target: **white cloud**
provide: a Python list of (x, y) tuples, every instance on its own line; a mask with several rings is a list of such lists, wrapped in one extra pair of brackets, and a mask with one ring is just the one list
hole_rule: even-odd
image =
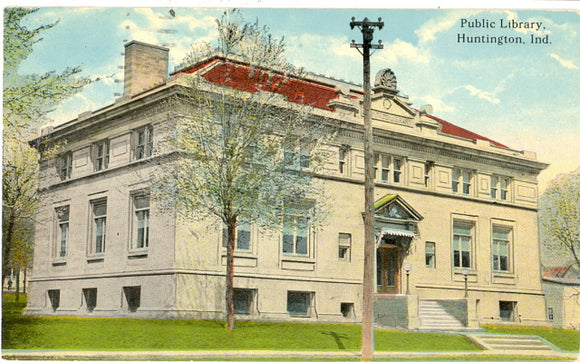
[(430, 53), (428, 50), (419, 48), (408, 42), (403, 41), (397, 38), (394, 42), (385, 44), (384, 49), (377, 54), (377, 58), (389, 65), (397, 65), (399, 61), (408, 63), (423, 64), (428, 63), (430, 59)]
[(447, 114), (455, 112), (456, 108), (445, 103), (440, 99), (436, 97), (425, 95), (426, 96), (421, 96), (416, 99), (421, 102), (419, 106), (425, 104), (429, 104), (433, 106), (433, 114), (437, 115), (438, 114), (442, 114), (446, 113)]
[(478, 89), (472, 85), (466, 85), (459, 88), (460, 89), (465, 89), (469, 91), (470, 95), (474, 96), (481, 99), (488, 101), (493, 104), (497, 104), (501, 102), (500, 101), (499, 98), (495, 97), (491, 92), (488, 92)]
[(549, 53), (548, 55), (553, 58), (560, 63), (563, 67), (571, 69), (580, 69), (580, 68), (571, 61), (560, 58), (561, 57), (556, 54), (552, 53)]
[(458, 25), (460, 19), (475, 15), (479, 12), (477, 11), (453, 11), (449, 12), (445, 12), (443, 16), (428, 21), (414, 32), (418, 36), (419, 44), (435, 41), (438, 33), (446, 31)]
[(144, 28), (138, 26), (137, 24), (130, 20), (125, 20), (120, 24), (120, 28), (125, 32), (126, 36), (123, 40), (134, 40), (152, 44), (158, 44), (159, 40), (156, 35), (158, 35), (148, 27)]

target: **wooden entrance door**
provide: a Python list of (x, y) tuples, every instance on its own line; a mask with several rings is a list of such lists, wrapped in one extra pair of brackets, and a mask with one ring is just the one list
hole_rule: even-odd
[(386, 244), (378, 248), (377, 253), (377, 292), (383, 294), (398, 294), (400, 290), (399, 283), (400, 285), (400, 251), (398, 246)]

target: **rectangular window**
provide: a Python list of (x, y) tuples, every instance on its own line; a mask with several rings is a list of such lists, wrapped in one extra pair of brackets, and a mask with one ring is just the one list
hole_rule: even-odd
[(471, 173), (468, 171), (463, 170), (462, 173), (462, 183), (463, 187), (462, 189), (463, 195), (469, 195), (471, 190)]
[(109, 160), (109, 140), (103, 140), (93, 145), (94, 163), (94, 167), (95, 171), (103, 170), (108, 168)]
[[(244, 251), (250, 251), (251, 235), (251, 229), (250, 224), (246, 223), (239, 223), (236, 228), (237, 235), (235, 242), (235, 250)], [(222, 236), (222, 246), (227, 248), (228, 240), (228, 230), (224, 226)]]
[(307, 218), (295, 216), (284, 216), (283, 223), (283, 233), (282, 237), (283, 249), (283, 254), (297, 256), (308, 256), (308, 223)]
[(72, 175), (72, 152), (67, 152), (61, 156), (60, 161), (59, 175), (61, 180), (63, 180), (70, 179)]
[(402, 162), (400, 159), (394, 158), (393, 161), (393, 182), (396, 183), (400, 183), (401, 181), (401, 168)]
[(346, 163), (348, 151), (348, 147), (343, 145), (340, 149), (339, 152), (339, 161), (338, 165), (339, 169), (339, 173), (344, 174), (346, 173)]
[(69, 206), (64, 206), (56, 209), (56, 211), (58, 222), (57, 238), (58, 242), (57, 247), (57, 253), (58, 257), (65, 257), (67, 253), (68, 242), (69, 236)]
[(435, 268), (436, 258), (436, 247), (434, 242), (426, 242), (425, 245), (425, 266), (428, 268)]
[(511, 229), (503, 227), (493, 226), (492, 235), (492, 245), (493, 271), (506, 272), (510, 270), (510, 249)]
[(345, 318), (354, 317), (354, 303), (341, 303), (341, 313)]
[(309, 316), (310, 312), (313, 294), (312, 292), (308, 292), (288, 291), (287, 296), (287, 313), (292, 316)]
[(452, 172), (452, 192), (455, 193), (453, 194), (458, 193), (459, 181), (459, 172), (457, 169), (453, 169)]
[(253, 305), (255, 290), (251, 289), (245, 289), (235, 288), (233, 293), (234, 313), (240, 315), (251, 315), (253, 310)]
[(141, 288), (140, 286), (133, 286), (129, 287), (123, 287), (123, 291), (125, 298), (127, 309), (130, 312), (136, 312), (140, 306)]
[(91, 241), (92, 243), (90, 252), (93, 254), (99, 254), (104, 253), (105, 249), (106, 233), (106, 223), (107, 203), (105, 198), (101, 200), (94, 201), (91, 203), (92, 211), (92, 226)]
[(515, 314), (516, 308), (516, 302), (512, 301), (499, 301), (499, 305), (500, 319), (503, 321), (514, 321)]
[(338, 252), (338, 258), (341, 260), (350, 261), (351, 241), (352, 238), (350, 233), (339, 233)]
[(549, 321), (553, 321), (554, 319), (554, 311), (552, 307), (548, 307), (547, 310), (547, 316)]
[(453, 246), (454, 268), (471, 268), (471, 253), (472, 235), (472, 231), (473, 225), (468, 223), (462, 222), (454, 221), (453, 226)]
[(468, 170), (460, 169), (452, 169), (452, 191), (454, 194), (459, 192), (460, 187), (462, 194), (467, 196), (472, 194), (472, 182), (473, 172)]
[(506, 201), (508, 196), (508, 190), (509, 180), (507, 177), (497, 176), (493, 176), (491, 179), (491, 187), (490, 194), (491, 198), (499, 200)]
[(389, 182), (391, 176), (393, 183), (401, 183), (403, 159), (384, 154), (376, 153), (374, 156), (374, 179), (379, 182), (384, 183)]
[(97, 288), (86, 288), (88, 289), (83, 289), (83, 295), (85, 306), (88, 313), (92, 312), (95, 308), (97, 304)]
[(57, 311), (58, 307), (59, 309), (60, 301), (60, 290), (48, 290), (48, 296), (51, 307), (53, 311)]
[(135, 131), (135, 158), (138, 160), (150, 157), (152, 155), (153, 145), (153, 130), (151, 126), (147, 126), (142, 128)]
[(424, 170), (424, 185), (427, 187), (431, 186), (430, 185), (430, 181), (431, 175), (433, 168), (434, 164), (432, 161), (428, 161), (425, 163)]
[(134, 239), (133, 248), (140, 249), (148, 248), (149, 242), (149, 234), (150, 198), (148, 194), (139, 194), (133, 196), (133, 204), (134, 212), (133, 227)]

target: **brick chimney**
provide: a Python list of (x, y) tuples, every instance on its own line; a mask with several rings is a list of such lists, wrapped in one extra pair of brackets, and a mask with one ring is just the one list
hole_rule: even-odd
[(124, 85), (124, 97), (131, 97), (141, 92), (152, 88), (165, 82), (167, 78), (169, 49), (167, 48), (136, 41), (131, 41), (125, 45)]

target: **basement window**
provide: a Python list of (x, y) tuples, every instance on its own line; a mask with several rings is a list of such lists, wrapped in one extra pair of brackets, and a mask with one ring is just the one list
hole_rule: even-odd
[(97, 302), (97, 288), (86, 288), (88, 289), (83, 289), (83, 296), (87, 312), (91, 312), (95, 309)]
[(58, 307), (59, 309), (60, 301), (60, 290), (48, 290), (48, 295), (49, 301), (53, 311), (57, 311)]
[(127, 308), (129, 312), (136, 312), (140, 305), (141, 287), (139, 286), (133, 286), (129, 287), (123, 287), (123, 291), (125, 296), (125, 299), (127, 304)]
[(256, 291), (252, 289), (245, 289), (235, 288), (233, 296), (234, 309), (234, 313), (238, 315), (252, 315), (254, 296)]
[(354, 303), (341, 303), (341, 312), (342, 316), (346, 318), (350, 318), (354, 316)]
[(309, 316), (310, 312), (313, 294), (312, 292), (308, 292), (288, 291), (287, 296), (287, 313), (292, 316)]
[(499, 305), (500, 319), (503, 321), (514, 321), (515, 319), (516, 303), (515, 301), (499, 301)]

